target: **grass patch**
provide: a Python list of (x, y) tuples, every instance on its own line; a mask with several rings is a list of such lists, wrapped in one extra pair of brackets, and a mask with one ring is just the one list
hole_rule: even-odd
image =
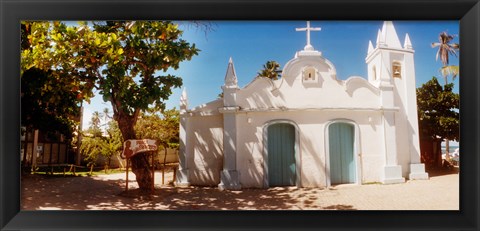
[(30, 174), (42, 175), (49, 176), (93, 176), (109, 174), (124, 173), (125, 171), (121, 169), (109, 169), (105, 170), (105, 169), (100, 167), (94, 168), (92, 172), (90, 172), (90, 168), (89, 168), (82, 166), (76, 166), (75, 169), (75, 174), (74, 171), (68, 166), (57, 166), (45, 167), (41, 166), (43, 167), (38, 167), (33, 171), (29, 170)]

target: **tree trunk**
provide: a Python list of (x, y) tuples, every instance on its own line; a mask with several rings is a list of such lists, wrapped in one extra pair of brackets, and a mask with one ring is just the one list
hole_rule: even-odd
[[(152, 176), (147, 157), (145, 153), (140, 153), (130, 158), (131, 163), (132, 171), (135, 174), (137, 183), (138, 183), (139, 187), (142, 191), (147, 191), (151, 190), (152, 180), (153, 182)], [(125, 115), (122, 113), (116, 114), (115, 112), (114, 117), (118, 123), (119, 128), (121, 131), (124, 141), (131, 139), (136, 139), (136, 135), (134, 129), (134, 125), (135, 119), (133, 116)]]
[[(450, 161), (449, 152), (449, 139), (445, 139), (446, 149), (446, 154), (445, 159), (448, 161)], [(444, 76), (445, 80), (444, 91), (445, 89), (445, 87), (448, 83), (448, 76)], [(446, 65), (443, 66), (446, 67)]]
[(165, 152), (163, 165), (162, 172), (162, 184), (164, 184), (164, 176), (166, 165), (167, 150), (167, 146), (166, 145), (164, 146)]

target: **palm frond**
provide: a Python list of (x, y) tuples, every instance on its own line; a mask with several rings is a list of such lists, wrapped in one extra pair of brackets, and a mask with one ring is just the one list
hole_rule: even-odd
[(437, 47), (441, 45), (441, 43), (433, 42), (435, 43), (431, 43), (431, 47), (433, 48)]
[(440, 69), (441, 74), (445, 77), (451, 76), (453, 81), (455, 79), (459, 74), (459, 66), (457, 65), (451, 65), (449, 66), (445, 66)]
[(438, 50), (436, 56), (436, 60), (440, 59), (443, 65), (444, 66), (448, 66), (449, 62), (449, 55), (455, 55), (457, 58), (457, 50), (459, 50), (459, 44), (455, 43), (450, 43), (456, 35), (452, 35), (448, 34), (445, 32), (441, 32), (439, 35), (438, 40), (439, 38), (439, 43), (431, 43), (432, 48), (438, 47)]

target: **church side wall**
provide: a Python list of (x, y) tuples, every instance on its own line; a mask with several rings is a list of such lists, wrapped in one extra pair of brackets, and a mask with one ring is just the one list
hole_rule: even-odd
[[(240, 174), (240, 182), (243, 188), (263, 188), (264, 166), (265, 164), (263, 156), (263, 135), (262, 124), (266, 118), (264, 113), (242, 113), (237, 115), (237, 133), (238, 131), (237, 140), (237, 169)], [(248, 121), (250, 117), (250, 124)]]
[(215, 186), (220, 182), (220, 172), (223, 167), (223, 118), (221, 114), (209, 116), (197, 116), (189, 117), (188, 123), (189, 127), (187, 133), (187, 152), (190, 156), (189, 167), (189, 180), (192, 185)]
[(346, 111), (290, 111), (288, 112), (266, 112), (244, 113), (238, 114), (237, 119), (237, 130), (238, 134), (237, 151), (237, 167), (240, 173), (240, 182), (244, 188), (259, 188), (264, 187), (267, 179), (265, 175), (265, 167), (268, 162), (265, 158), (266, 154), (264, 150), (265, 143), (263, 139), (264, 135), (264, 127), (267, 122), (278, 120), (288, 120), (294, 122), (299, 127), (299, 151), (297, 154), (299, 159), (300, 179), (300, 187), (323, 187), (327, 185), (326, 166), (326, 146), (325, 133), (327, 132), (326, 125), (329, 121), (342, 120), (348, 120), (353, 122), (358, 125), (360, 138), (357, 153), (362, 154), (357, 165), (361, 172), (361, 183), (372, 182), (380, 182), (382, 171), (385, 160), (382, 142), (383, 134), (381, 119), (381, 112), (375, 111), (364, 111), (360, 112)]

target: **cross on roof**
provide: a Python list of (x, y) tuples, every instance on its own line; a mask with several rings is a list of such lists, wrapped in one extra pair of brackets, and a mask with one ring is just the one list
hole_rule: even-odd
[(310, 43), (310, 32), (313, 31), (319, 31), (322, 29), (319, 27), (315, 27), (317, 28), (311, 27), (310, 26), (310, 21), (307, 21), (307, 27), (303, 28), (296, 28), (296, 31), (306, 31), (307, 33), (307, 44), (304, 49), (307, 50), (314, 50), (312, 45)]

